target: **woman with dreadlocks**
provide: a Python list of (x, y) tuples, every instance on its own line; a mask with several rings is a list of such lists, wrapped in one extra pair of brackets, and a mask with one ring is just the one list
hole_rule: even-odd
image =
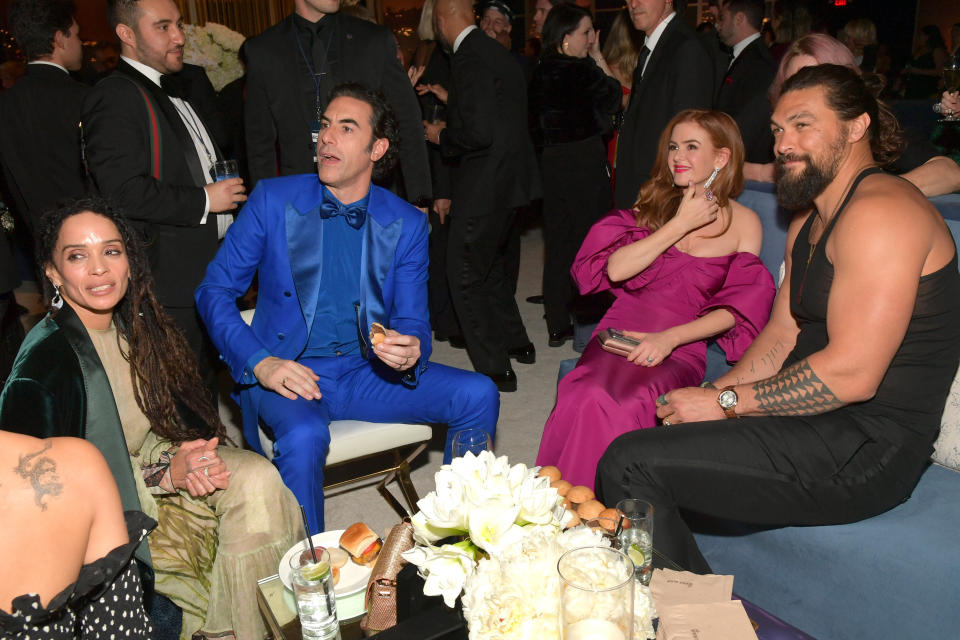
[(262, 638), (265, 634), (255, 601), (255, 580), (275, 573), (281, 556), (296, 540), (298, 528), (297, 503), (273, 466), (261, 456), (221, 444), (225, 430), (197, 372), (196, 361), (184, 338), (156, 301), (145, 252), (126, 220), (107, 201), (87, 198), (46, 214), (39, 231), (37, 258), (46, 277), (45, 286), (51, 297), (51, 311), (26, 337), (0, 400), (0, 423), (6, 429), (38, 437), (75, 436), (88, 439), (102, 451), (115, 478), (125, 510), (142, 510), (160, 523), (137, 553), (147, 593), (153, 581), (155, 591), (173, 600), (183, 611), (182, 639), (198, 633), (208, 637)]

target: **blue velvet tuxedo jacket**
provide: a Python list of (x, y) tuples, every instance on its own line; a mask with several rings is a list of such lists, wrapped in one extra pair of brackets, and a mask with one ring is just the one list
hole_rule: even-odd
[[(252, 368), (267, 355), (296, 360), (306, 349), (323, 280), (322, 238), (324, 223), (318, 212), (323, 199), (322, 187), (315, 173), (261, 180), (229, 231), (196, 292), (197, 307), (210, 336), (237, 383), (243, 418), (244, 434), (249, 444), (259, 451), (257, 416), (260, 402), (264, 393), (273, 393), (258, 384)], [(384, 189), (371, 185), (368, 213), (362, 233), (359, 304), (355, 305), (358, 339), (364, 357), (375, 358), (367, 340), (372, 321), (420, 339), (421, 358), (415, 366), (396, 378), (400, 384), (416, 385), (431, 353), (427, 292), (428, 239), (427, 218), (413, 206)], [(245, 293), (255, 272), (258, 276), (257, 309), (250, 327), (244, 323), (234, 301)]]

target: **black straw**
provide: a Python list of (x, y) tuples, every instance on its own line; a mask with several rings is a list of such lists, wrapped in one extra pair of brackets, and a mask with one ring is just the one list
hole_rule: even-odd
[(314, 564), (319, 561), (309, 530), (304, 506), (300, 505), (302, 520), (305, 534), (308, 547), (311, 551)]
[(625, 519), (625, 515), (619, 515), (615, 531), (615, 535), (619, 537), (623, 529), (623, 523)]

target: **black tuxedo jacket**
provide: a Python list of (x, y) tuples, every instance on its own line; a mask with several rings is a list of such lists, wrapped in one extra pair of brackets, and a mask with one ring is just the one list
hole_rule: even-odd
[(447, 111), (447, 125), (440, 135), (440, 147), (444, 156), (457, 162), (453, 174), (453, 202), (458, 214), (486, 202), (484, 211), (476, 210), (477, 214), (491, 211), (487, 205), (503, 208), (520, 207), (541, 196), (535, 152), (528, 130), (526, 82), (522, 70), (508, 50), (476, 28), (465, 37), (451, 60), (451, 83)]
[(616, 169), (615, 206), (626, 209), (632, 207), (641, 186), (649, 177), (656, 158), (659, 138), (667, 123), (680, 111), (691, 108), (708, 109), (712, 106), (714, 91), (714, 62), (695, 31), (688, 26), (680, 15), (675, 15), (666, 27), (648, 60), (646, 71), (640, 79), (640, 66), (635, 70), (632, 91), (620, 133)]
[[(83, 117), (88, 163), (94, 181), (101, 194), (115, 200), (142, 235), (147, 248), (159, 301), (167, 307), (193, 307), (193, 295), (217, 249), (217, 218), (212, 212), (201, 226), (206, 199), (203, 187), (206, 181), (197, 151), (188, 131), (171, 100), (157, 85), (121, 60), (115, 72), (97, 83), (84, 102)], [(159, 140), (153, 143), (152, 118), (156, 118)], [(159, 180), (154, 177), (155, 166), (160, 172)], [(147, 108), (144, 93), (148, 96), (151, 109)]]
[(56, 205), (59, 199), (84, 195), (88, 189), (81, 162), (79, 125), (82, 101), (91, 88), (75, 81), (61, 69), (46, 64), (29, 64), (25, 75), (10, 89), (0, 93), (0, 157), (10, 198), (9, 204), (33, 230), (41, 214)]
[[(301, 89), (301, 55), (296, 36), (296, 27), (292, 15), (247, 42), (246, 54), (248, 59), (244, 113), (248, 166), (253, 187), (258, 179), (284, 175), (315, 173), (314, 152), (310, 144), (311, 124), (315, 115), (307, 112)], [(408, 77), (396, 57), (396, 44), (390, 31), (384, 27), (344, 14), (332, 14), (325, 19), (336, 18), (339, 57), (332, 86), (344, 82), (357, 82), (382, 92), (395, 113), (400, 125), (401, 148), (400, 159), (407, 199), (415, 203), (432, 197), (430, 178), (419, 104)]]
[(761, 37), (749, 44), (733, 62), (720, 83), (714, 108), (727, 113), (735, 119), (740, 129), (745, 148), (747, 162), (766, 163), (773, 161), (773, 138), (770, 127), (770, 119), (772, 110), (768, 95), (769, 89), (778, 67)]

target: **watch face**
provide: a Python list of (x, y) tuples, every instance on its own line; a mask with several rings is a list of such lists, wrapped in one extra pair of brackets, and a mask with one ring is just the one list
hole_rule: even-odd
[(733, 390), (725, 390), (719, 394), (718, 399), (720, 406), (724, 409), (728, 409), (737, 406), (738, 396)]

